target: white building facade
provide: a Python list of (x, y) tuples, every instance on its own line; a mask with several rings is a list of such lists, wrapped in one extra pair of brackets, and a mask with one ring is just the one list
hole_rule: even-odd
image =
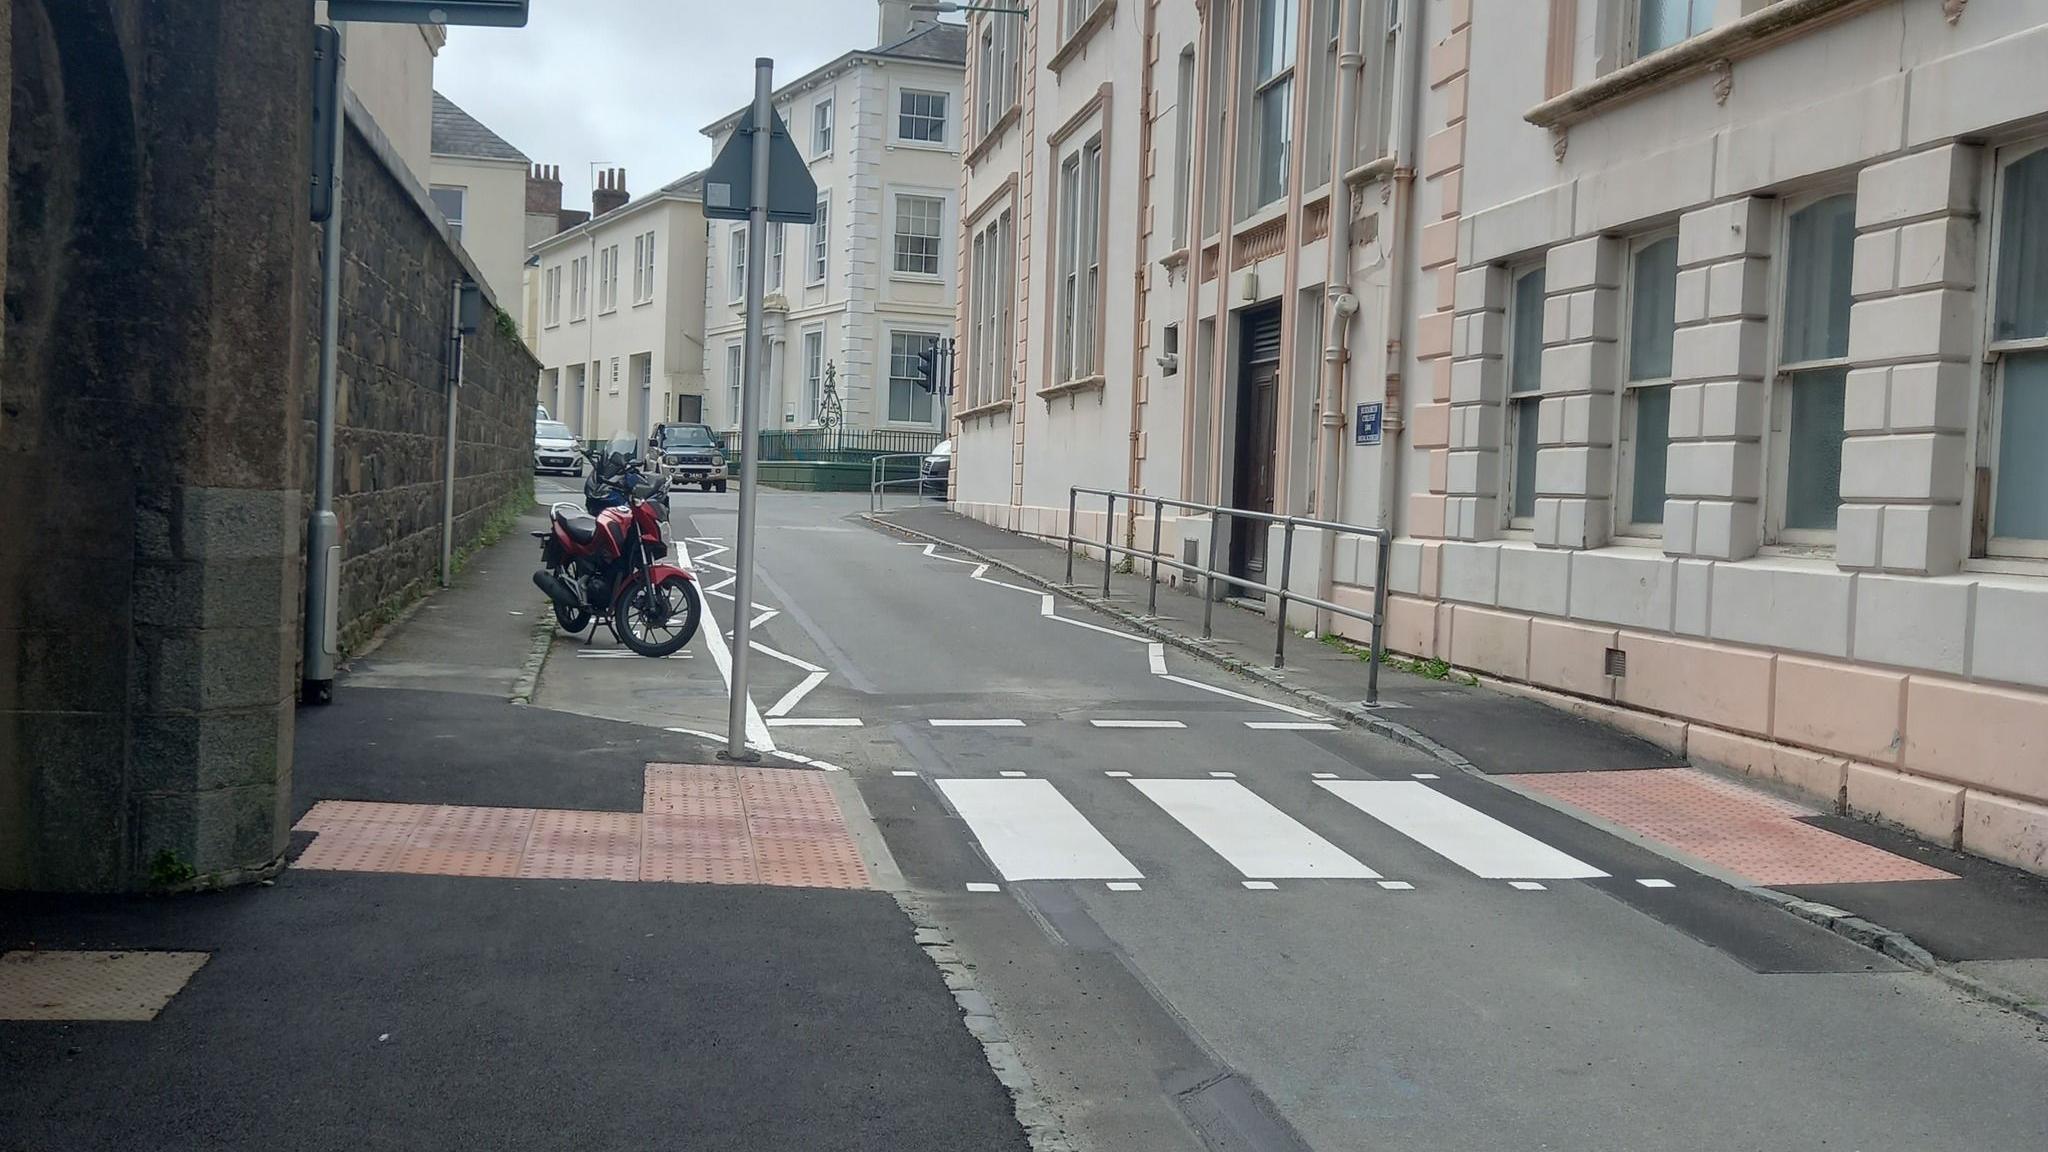
[[(1391, 528), (1388, 646), (1450, 663), (1687, 753), (1989, 857), (2048, 872), (2048, 269), (2048, 90), (2013, 82), (2048, 60), (2048, 2), (1877, 0), (1067, 0), (972, 21), (958, 335), (973, 376), (956, 403), (955, 499), (962, 512), (1023, 532), (1062, 534), (1070, 485), (1132, 490)], [(1369, 538), (1297, 539), (1292, 584), (1369, 607), (1378, 556)], [(1216, 553), (1248, 581), (1268, 580), (1269, 534), (1240, 529)], [(1204, 555), (1206, 519), (1168, 522), (1168, 550)]]
[[(945, 400), (916, 383), (917, 356), (952, 334), (956, 294), (963, 28), (913, 15), (906, 0), (884, 0), (877, 48), (848, 54), (778, 89), (773, 99), (819, 190), (815, 225), (770, 225), (764, 338), (770, 347), (761, 406), (763, 430), (815, 427), (830, 378), (847, 429), (937, 432), (945, 421)], [(737, 429), (744, 330), (745, 224), (717, 220), (711, 226), (704, 326), (708, 418), (719, 428)], [(738, 111), (704, 130), (721, 149), (745, 113)]]
[(541, 241), (531, 248), (537, 334), (532, 343), (541, 365), (538, 401), (580, 437), (590, 441), (622, 433), (644, 438), (658, 422), (696, 422), (704, 419), (703, 340), (706, 235), (700, 175), (694, 174)]

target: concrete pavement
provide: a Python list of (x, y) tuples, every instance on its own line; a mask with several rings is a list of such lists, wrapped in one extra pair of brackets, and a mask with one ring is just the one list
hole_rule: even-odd
[[(293, 865), (271, 885), (159, 900), (0, 896), (1, 984), (56, 951), (202, 955), (204, 961), (151, 1020), (0, 1019), (0, 1149), (535, 1148), (1024, 1149), (1013, 1104), (914, 925), (888, 888), (898, 884), (876, 837), (856, 837), (879, 853), (849, 888), (808, 887), (816, 847), (852, 834), (832, 792), (797, 786), (825, 775), (775, 767), (723, 794), (714, 769), (651, 767), (711, 760), (707, 741), (653, 727), (507, 703), (541, 600), (529, 582), (535, 542), (518, 534), (479, 556), (454, 589), (431, 600), (340, 680), (334, 705), (298, 714)], [(747, 857), (746, 883), (680, 883), (719, 835), (737, 833)], [(669, 860), (668, 872), (572, 880), (621, 855)], [(45, 1017), (97, 1012), (74, 985), (29, 1006)], [(0, 1017), (24, 998), (0, 986)], [(634, 830), (610, 845), (590, 827)], [(336, 808), (368, 817), (323, 822)]]

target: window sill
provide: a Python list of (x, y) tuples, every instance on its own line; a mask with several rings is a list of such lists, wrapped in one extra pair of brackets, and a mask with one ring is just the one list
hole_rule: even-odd
[(1283, 218), (1287, 210), (1287, 199), (1283, 198), (1258, 209), (1234, 225), (1232, 229), (1233, 240), (1249, 233)]
[(943, 284), (944, 278), (942, 273), (921, 273), (892, 270), (888, 277), (892, 282), (935, 285)]
[(1002, 399), (955, 413), (955, 418), (963, 422), (985, 418), (1009, 412), (1013, 408), (1012, 400)]
[(653, 302), (652, 297), (645, 299), (633, 302), (632, 307), (637, 309), (651, 305)]
[(598, 313), (599, 317), (612, 315), (617, 312), (616, 306), (603, 309)]
[(1106, 388), (1106, 379), (1101, 373), (1079, 378), (1038, 390), (1036, 394), (1039, 398), (1048, 402), (1061, 397), (1071, 397), (1088, 392), (1103, 392)]
[(1397, 167), (1396, 157), (1387, 154), (1350, 170), (1344, 174), (1343, 180), (1355, 189), (1361, 188), (1370, 183), (1391, 176)]
[(1963, 561), (1961, 568), (1962, 574), (2022, 576), (2039, 579), (2048, 577), (2048, 557), (2028, 557), (2013, 555), (1968, 558)]
[(1115, 12), (1116, 0), (1098, 0), (1093, 10), (1068, 36), (1047, 62), (1046, 67), (1057, 75), (1077, 57), (1085, 53), (1086, 47), (1096, 32), (1109, 23)]
[(891, 151), (899, 148), (930, 152), (951, 152), (955, 150), (953, 145), (948, 141), (923, 141), (902, 139), (898, 138), (890, 141), (888, 146)]
[(806, 162), (808, 166), (813, 166), (822, 161), (830, 160), (834, 153), (830, 150), (813, 154)]
[(1763, 9), (1637, 60), (1535, 106), (1524, 115), (1525, 120), (1540, 127), (1561, 129), (1636, 97), (1765, 50), (1819, 22), (1875, 5), (1879, 0), (1779, 0)]
[(1161, 266), (1171, 270), (1179, 270), (1186, 266), (1190, 258), (1190, 249), (1184, 245), (1161, 257), (1157, 261)]
[(1021, 103), (1014, 103), (985, 131), (981, 133), (973, 146), (964, 153), (963, 162), (970, 169), (976, 167), (985, 156), (1002, 141), (1010, 129), (1021, 121)]

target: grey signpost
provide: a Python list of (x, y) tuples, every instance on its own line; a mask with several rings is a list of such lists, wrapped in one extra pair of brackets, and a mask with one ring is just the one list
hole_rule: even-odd
[[(746, 317), (740, 412), (738, 519), (734, 551), (733, 630), (727, 746), (722, 756), (733, 761), (758, 758), (746, 745), (751, 618), (761, 380), (766, 360), (762, 323), (769, 222), (807, 224), (815, 222), (816, 186), (773, 106), (773, 60), (759, 57), (756, 61), (754, 97), (746, 124), (737, 128), (704, 177), (704, 197), (706, 218), (747, 220)], [(705, 626), (718, 627), (714, 617)]]

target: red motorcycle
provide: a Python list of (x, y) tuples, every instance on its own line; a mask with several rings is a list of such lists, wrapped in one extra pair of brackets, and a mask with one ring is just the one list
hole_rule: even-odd
[(533, 533), (541, 542), (542, 568), (534, 573), (533, 582), (551, 599), (559, 625), (573, 634), (603, 622), (628, 649), (644, 657), (667, 657), (686, 646), (699, 628), (702, 608), (693, 573), (667, 560), (666, 481), (640, 483), (625, 461), (615, 459), (600, 483), (623, 494), (625, 502), (589, 516), (570, 505), (556, 505), (550, 512), (550, 531)]

